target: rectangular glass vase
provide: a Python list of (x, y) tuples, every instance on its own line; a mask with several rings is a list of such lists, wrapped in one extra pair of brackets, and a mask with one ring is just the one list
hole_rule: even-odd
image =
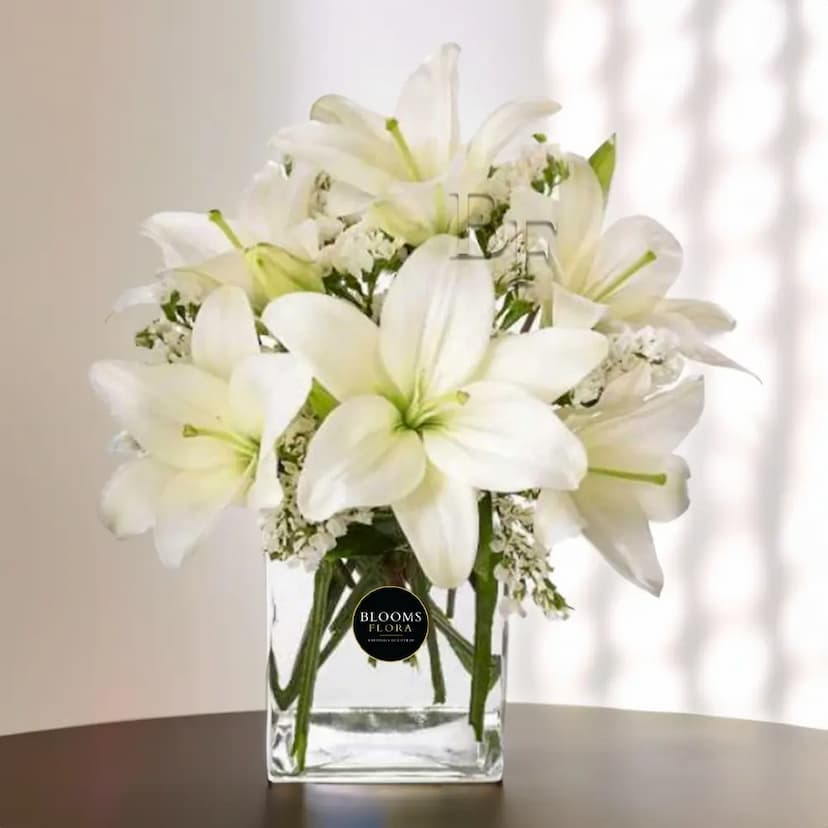
[[(325, 604), (319, 603), (321, 575), (278, 561), (268, 561), (268, 722), (267, 745), (268, 778), (272, 782), (393, 783), (493, 783), (502, 780), (507, 631), (505, 622), (495, 610), (487, 637), (476, 626), (476, 590), (470, 581), (452, 592), (406, 581), (399, 573), (369, 578), (347, 561), (337, 560), (326, 574)], [(352, 628), (353, 611), (361, 596), (380, 586), (401, 586), (419, 595), (428, 614), (428, 636), (414, 656), (402, 661), (382, 661), (369, 657), (357, 641)], [(472, 675), (476, 668), (477, 702), (472, 706)], [(481, 681), (480, 663), (487, 665)]]

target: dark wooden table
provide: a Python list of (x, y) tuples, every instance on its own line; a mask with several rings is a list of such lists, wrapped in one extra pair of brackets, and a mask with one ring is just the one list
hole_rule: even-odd
[(485, 828), (490, 825), (511, 828), (771, 828), (828, 828), (828, 733), (786, 726), (682, 715), (639, 713), (587, 708), (511, 705), (508, 712), (506, 777), (503, 785), (379, 786), (265, 785), (263, 764), (264, 716), (259, 712), (140, 721), (0, 737), (0, 828), (251, 828), (258, 826), (334, 828)]

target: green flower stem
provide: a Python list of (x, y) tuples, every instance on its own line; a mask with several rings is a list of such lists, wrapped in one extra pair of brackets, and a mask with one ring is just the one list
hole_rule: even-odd
[(304, 770), (305, 765), (310, 718), (317, 672), (319, 664), (321, 640), (325, 629), (328, 598), (334, 568), (329, 560), (323, 560), (317, 569), (314, 581), (313, 607), (309, 621), (309, 631), (305, 653), (301, 665), (292, 751), (299, 772)]
[[(450, 647), (466, 671), (472, 674), (474, 663), (474, 647), (465, 637), (460, 634), (440, 608), (430, 597), (426, 603), (430, 619), (444, 636)], [(488, 690), (492, 689), (500, 676), (500, 658), (496, 656), (490, 656), (490, 682)]]
[(351, 628), (351, 621), (356, 608), (363, 597), (374, 588), (381, 584), (375, 573), (367, 570), (354, 585), (352, 590), (329, 627), (331, 634), (320, 654), (319, 661), (320, 667), (324, 664)]
[[(272, 653), (270, 659), (270, 672), (271, 688), (280, 710), (286, 710), (294, 701), (298, 695), (302, 668), (307, 655), (310, 643), (313, 614), (316, 608), (315, 597), (314, 603), (303, 633), (294, 663), (290, 678), (285, 688), (281, 688), (278, 683), (278, 672), (275, 660)], [(344, 591), (346, 583), (337, 570), (337, 577), (333, 579), (328, 589), (325, 608), (325, 626), (329, 623), (335, 609)]]
[(498, 556), (492, 553), (490, 547), (492, 535), (492, 509), (491, 496), (487, 494), (479, 503), (480, 524), (480, 538), (477, 559), (474, 566), (475, 614), (474, 651), (469, 712), (469, 721), (473, 728), (477, 741), (482, 741), (486, 700), (491, 686), (491, 642), (494, 614), (497, 602), (498, 584), (494, 576), (494, 568)]
[[(446, 688), (437, 634), (437, 626), (433, 623), (429, 623), (426, 642), (429, 656), (431, 678), (433, 691), (433, 704), (444, 704), (446, 700)], [(425, 606), (429, 598), (430, 583), (417, 565), (411, 579), (412, 588)]]
[(532, 327), (537, 316), (539, 311), (539, 306), (536, 306), (528, 313), (520, 330), (521, 333), (525, 333), (529, 332)]
[(429, 655), (433, 693), (433, 704), (444, 704), (447, 698), (445, 681), (439, 648), (439, 643), (437, 637), (437, 629), (433, 626), (429, 626), (427, 637), (427, 647)]
[(452, 589), (447, 590), (445, 615), (448, 619), (452, 619), (454, 616), (455, 609), (456, 589), (452, 588)]

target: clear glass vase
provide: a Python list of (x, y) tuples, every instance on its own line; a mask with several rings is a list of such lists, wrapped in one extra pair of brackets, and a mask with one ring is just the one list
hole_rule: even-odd
[[(507, 624), (496, 609), (497, 584), (491, 571), (480, 570), (455, 591), (432, 588), (406, 548), (371, 559), (326, 557), (315, 573), (275, 560), (268, 561), (268, 778), (273, 782), (496, 782), (502, 780)], [(422, 627), (423, 642), (414, 655), (397, 662), (371, 657), (362, 647), (353, 630), (354, 613), (364, 596), (388, 585), (414, 592), (427, 614), (427, 634)]]

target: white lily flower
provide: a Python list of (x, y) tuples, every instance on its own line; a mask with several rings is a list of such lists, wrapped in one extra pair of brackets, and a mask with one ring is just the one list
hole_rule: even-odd
[(376, 200), (369, 216), (383, 229), (415, 246), (434, 234), (463, 231), (467, 218), (468, 196), (482, 193), (494, 157), (514, 136), (540, 118), (556, 113), (560, 105), (550, 100), (512, 102), (500, 107), (485, 121), (468, 144), (461, 143), (457, 102), (457, 60), (460, 49), (456, 44), (445, 44), (412, 73), (403, 86), (392, 118), (370, 111), (340, 95), (327, 95), (317, 100), (310, 111), (312, 121), (282, 129), (273, 140), (274, 146), (296, 158), (311, 162), (364, 198), (351, 199), (347, 210), (363, 210)]
[[(633, 372), (614, 382), (606, 399), (590, 413), (570, 416), (564, 420), (583, 442), (588, 456), (588, 470), (576, 491), (566, 492), (549, 488), (541, 492), (537, 502), (535, 520), (535, 537), (547, 550), (560, 540), (582, 533), (617, 571), (630, 581), (655, 595), (661, 593), (663, 574), (657, 558), (649, 525), (649, 521), (668, 522), (680, 516), (688, 506), (687, 482), (689, 471), (684, 459), (672, 453), (699, 419), (703, 406), (703, 382), (701, 378), (686, 380), (670, 390), (641, 400), (638, 374)], [(630, 385), (624, 389), (617, 387), (621, 382)]]
[(437, 235), (421, 246), (406, 260), (387, 293), (379, 327), (342, 299), (307, 293), (287, 295), (270, 304), (261, 317), (274, 336), (308, 364), (315, 377), (339, 402), (312, 439), (298, 487), (298, 506), (308, 520), (321, 521), (346, 508), (390, 505), (426, 575), (438, 587), (455, 587), (464, 581), (473, 566), (478, 540), (477, 489), (501, 492), (547, 487), (575, 489), (586, 469), (585, 450), (546, 402), (556, 399), (603, 359), (607, 349), (604, 336), (588, 331), (543, 330), (491, 341), (495, 297), (488, 263), (481, 258), (458, 258), (459, 239)]
[(198, 301), (221, 285), (236, 285), (244, 290), (255, 308), (260, 309), (272, 298), (294, 290), (322, 290), (321, 269), (317, 263), (321, 245), (320, 233), (324, 220), (311, 217), (316, 171), (296, 166), (287, 177), (281, 166), (271, 162), (254, 177), (243, 198), (237, 219), (227, 219), (218, 210), (207, 213), (169, 212), (154, 214), (143, 226), (143, 233), (157, 243), (162, 253), (164, 267), (155, 283), (128, 290), (117, 300), (115, 311), (134, 304), (157, 303), (174, 288), (185, 298)]
[(276, 507), (283, 495), (277, 474), (276, 440), (301, 407), (310, 390), (311, 377), (293, 355), (261, 353), (249, 302), (240, 287), (224, 286), (211, 293), (197, 315), (192, 338), (192, 364), (148, 365), (123, 361), (101, 361), (91, 366), (91, 383), (121, 425), (141, 447), (143, 455), (120, 466), (105, 487), (100, 505), (104, 523), (120, 538), (154, 529), (156, 547), (163, 563), (177, 566), (214, 523), (223, 509), (234, 504), (254, 509)]
[(681, 271), (683, 253), (677, 240), (661, 225), (645, 215), (621, 218), (604, 231), (605, 196), (596, 174), (587, 160), (571, 153), (566, 156), (569, 174), (557, 187), (557, 198), (550, 198), (524, 186), (515, 190), (506, 219), (529, 232), (529, 262), (546, 325), (608, 329), (615, 320), (637, 327), (650, 325), (671, 329), (678, 337), (681, 350), (689, 358), (716, 365), (741, 367), (704, 342), (707, 337), (733, 329), (735, 322), (723, 309), (713, 303), (687, 299), (664, 299)]

